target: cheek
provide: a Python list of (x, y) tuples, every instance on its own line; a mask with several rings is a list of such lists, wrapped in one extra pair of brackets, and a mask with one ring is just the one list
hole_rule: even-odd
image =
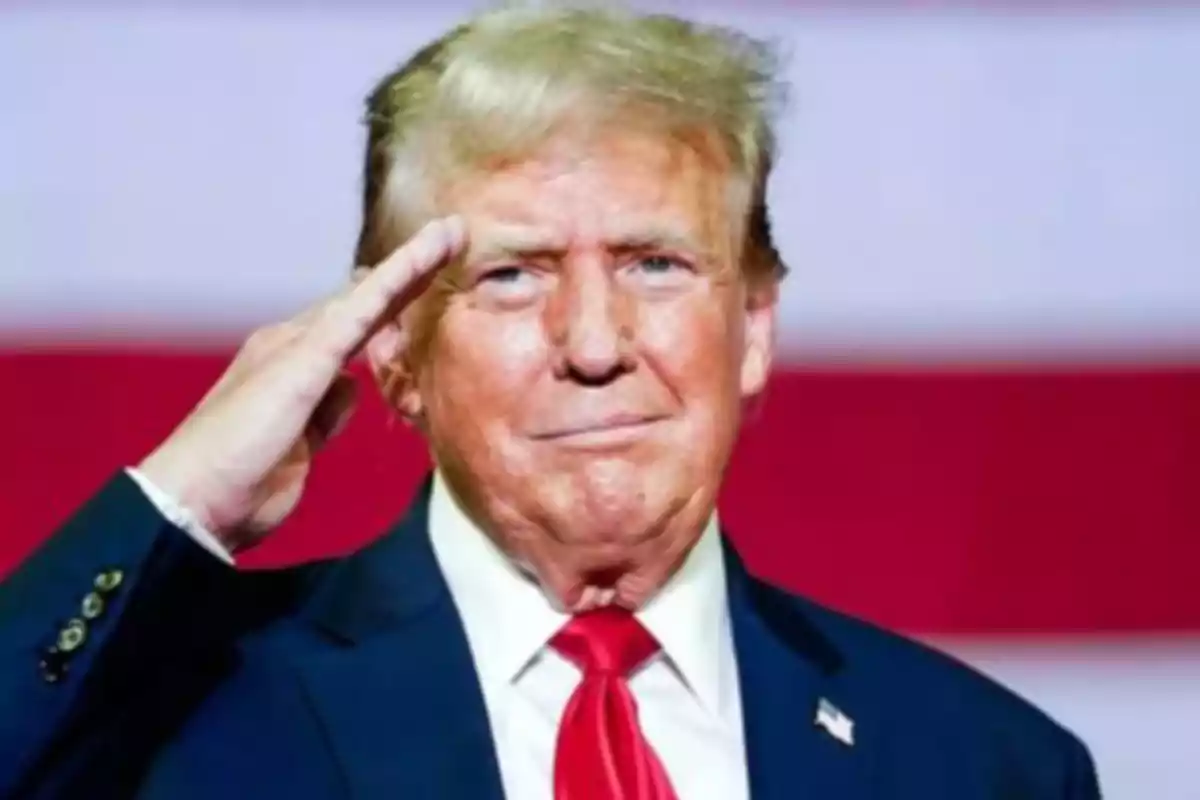
[(541, 325), (536, 319), (517, 315), (501, 315), (469, 308), (450, 307), (443, 317), (430, 359), (431, 377), (425, 388), (427, 406), (440, 410), (444, 429), (451, 436), (456, 435), (455, 426), (485, 427), (499, 420), (511, 419), (544, 368), (546, 361), (546, 345)]
[(697, 293), (694, 297), (680, 298), (668, 304), (650, 305), (642, 310), (639, 328), (639, 336), (644, 352), (656, 370), (686, 404), (711, 406), (726, 401), (732, 376), (736, 375), (740, 358), (741, 331), (736, 316), (725, 311), (724, 303), (715, 302), (711, 294)]

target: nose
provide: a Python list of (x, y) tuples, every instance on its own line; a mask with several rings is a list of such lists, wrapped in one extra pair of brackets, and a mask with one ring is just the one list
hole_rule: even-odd
[(577, 263), (563, 268), (550, 313), (550, 337), (557, 350), (557, 376), (589, 385), (603, 385), (632, 370), (635, 363), (632, 350), (633, 309), (631, 301), (615, 282), (613, 274), (602, 263)]

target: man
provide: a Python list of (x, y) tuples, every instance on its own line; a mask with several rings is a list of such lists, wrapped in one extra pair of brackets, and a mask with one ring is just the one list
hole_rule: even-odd
[[(1020, 699), (948, 658), (769, 586), (748, 575), (717, 525), (714, 504), (745, 403), (761, 393), (770, 370), (780, 264), (768, 229), (764, 191), (774, 152), (770, 118), (779, 95), (770, 49), (733, 33), (669, 18), (590, 10), (504, 11), (483, 15), (418, 54), (370, 96), (363, 231), (352, 286), (291, 321), (259, 330), (192, 414), (143, 464), (115, 478), (0, 589), (0, 786), (7, 797), (553, 798), (560, 800), (743, 798), (1098, 798), (1092, 763), (1082, 743)], [(239, 573), (229, 562), (277, 526), (298, 501), (311, 460), (348, 417), (354, 392), (344, 366), (364, 352), (389, 403), (426, 436), (437, 469), (396, 529), (352, 557), (277, 572)]]

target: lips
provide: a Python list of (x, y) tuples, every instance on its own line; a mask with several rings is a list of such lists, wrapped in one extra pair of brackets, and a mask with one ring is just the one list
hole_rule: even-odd
[(620, 412), (606, 415), (593, 419), (575, 420), (544, 429), (535, 434), (534, 438), (542, 440), (564, 440), (576, 438), (602, 437), (608, 435), (635, 434), (640, 429), (665, 419), (665, 415), (657, 414)]

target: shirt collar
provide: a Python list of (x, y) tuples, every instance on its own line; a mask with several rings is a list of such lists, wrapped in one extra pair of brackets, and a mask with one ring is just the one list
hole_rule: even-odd
[(489, 537), (480, 530), (461, 509), (439, 472), (435, 472), (429, 506), (429, 530), (434, 552), (462, 619), (478, 673), (485, 692), (490, 693), (512, 682), (538, 654), (558, 629), (569, 620), (570, 615), (552, 604), (536, 582), (512, 562)]
[[(433, 550), (461, 616), (484, 691), (490, 693), (512, 682), (539, 655), (552, 637), (571, 617), (555, 605), (533, 578), (516, 566), (462, 511), (440, 474), (435, 472), (429, 507), (429, 526)], [(659, 642), (664, 654), (703, 707), (717, 715), (723, 710), (722, 686), (728, 685), (721, 671), (725, 664), (721, 644), (729, 637), (724, 566), (715, 514), (700, 539), (667, 584), (635, 615)]]
[(636, 613), (637, 618), (659, 642), (665, 655), (704, 708), (715, 714), (723, 714), (729, 698), (722, 696), (722, 687), (729, 685), (721, 670), (733, 663), (722, 650), (730, 643), (726, 581), (717, 520), (714, 514), (699, 539), (676, 572), (657, 594)]

